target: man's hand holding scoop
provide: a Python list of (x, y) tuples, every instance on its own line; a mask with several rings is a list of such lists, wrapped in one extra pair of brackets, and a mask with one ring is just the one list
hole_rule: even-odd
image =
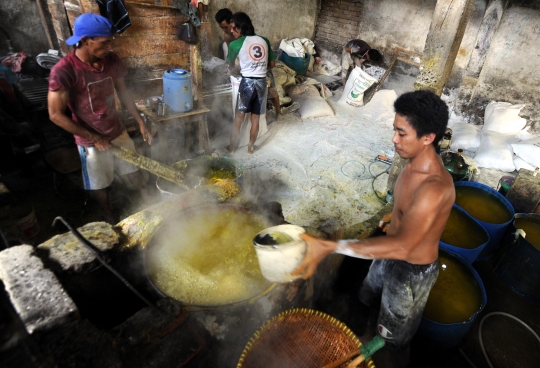
[(334, 252), (337, 247), (337, 243), (334, 241), (319, 239), (306, 234), (301, 234), (300, 236), (306, 243), (306, 254), (302, 262), (290, 275), (302, 275), (302, 279), (307, 279), (314, 274), (319, 264), (325, 257)]

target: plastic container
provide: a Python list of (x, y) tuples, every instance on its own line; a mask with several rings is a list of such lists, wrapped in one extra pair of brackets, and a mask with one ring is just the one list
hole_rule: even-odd
[(40, 232), (40, 228), (35, 213), (34, 208), (28, 207), (22, 207), (19, 209), (13, 209), (13, 215), (16, 220), (15, 222), (18, 228), (23, 232), (26, 237), (31, 238), (35, 236)]
[[(294, 225), (278, 225), (266, 229), (258, 233), (253, 240), (253, 244), (255, 248), (259, 262), (261, 272), (264, 278), (272, 282), (289, 282), (298, 279), (302, 275), (292, 276), (290, 273), (295, 270), (304, 258), (306, 250), (306, 244), (304, 240), (300, 238), (300, 234), (305, 233), (304, 228)], [(263, 244), (263, 239), (275, 233), (284, 234), (292, 239), (292, 241), (279, 244)]]
[(483, 282), (479, 275), (476, 271), (463, 257), (458, 254), (446, 252), (447, 254), (460, 262), (470, 271), (477, 282), (480, 288), (482, 296), (481, 308), (473, 314), (468, 321), (457, 323), (441, 323), (433, 321), (425, 317), (422, 318), (417, 334), (421, 338), (431, 345), (441, 349), (449, 349), (456, 346), (459, 342), (469, 330), (477, 317), (482, 311), (487, 303), (487, 296)]
[(526, 218), (537, 224), (540, 230), (540, 214), (517, 214), (509, 232), (511, 236), (510, 243), (501, 253), (500, 259), (497, 263), (494, 271), (497, 276), (515, 292), (521, 296), (537, 304), (540, 304), (540, 250), (527, 240), (527, 233), (525, 238), (519, 234), (514, 235), (517, 229), (515, 225), (517, 219)]
[(510, 214), (510, 218), (505, 223), (489, 223), (476, 218), (475, 219), (485, 228), (489, 235), (490, 240), (476, 259), (483, 260), (490, 258), (501, 241), (506, 231), (512, 222), (515, 214), (512, 204), (501, 194), (496, 190), (486, 185), (477, 182), (465, 181), (455, 182), (455, 187), (466, 186), (474, 187), (484, 191), (496, 197), (506, 208)]
[(306, 73), (309, 66), (311, 55), (306, 53), (304, 58), (298, 57), (292, 57), (282, 51), (279, 55), (278, 60), (282, 61), (286, 65), (297, 73), (297, 75), (304, 76)]
[(455, 244), (448, 244), (442, 241), (439, 242), (440, 247), (452, 253), (457, 253), (471, 264), (474, 262), (489, 242), (490, 238), (488, 233), (482, 225), (476, 220), (472, 217), (464, 210), (460, 207), (454, 204), (452, 211), (457, 211), (463, 215), (473, 223), (470, 226), (475, 228), (485, 236), (485, 242), (481, 243), (476, 247), (471, 249), (460, 247)]
[(191, 73), (182, 69), (171, 69), (163, 72), (163, 79), (164, 101), (167, 106), (166, 109), (169, 113), (177, 113), (186, 112), (192, 110), (193, 106), (192, 81)]

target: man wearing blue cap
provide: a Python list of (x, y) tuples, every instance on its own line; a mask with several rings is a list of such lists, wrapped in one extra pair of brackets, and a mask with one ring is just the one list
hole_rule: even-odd
[[(135, 151), (135, 147), (117, 113), (115, 107), (115, 90), (121, 101), (139, 125), (143, 140), (151, 144), (152, 138), (141, 118), (123, 79), (128, 74), (120, 59), (112, 50), (112, 26), (106, 18), (92, 13), (79, 15), (74, 24), (74, 35), (66, 40), (66, 45), (75, 46), (75, 50), (63, 58), (51, 70), (49, 81), (48, 106), (50, 118), (57, 125), (74, 134), (81, 159), (84, 186), (99, 203), (103, 210), (107, 221), (116, 224), (116, 219), (109, 206), (107, 190), (114, 178), (114, 172), (127, 177), (134, 187), (141, 190), (144, 200), (150, 199), (141, 173), (136, 167), (114, 157), (107, 149), (111, 144)], [(66, 106), (71, 110), (71, 117), (66, 114)]]

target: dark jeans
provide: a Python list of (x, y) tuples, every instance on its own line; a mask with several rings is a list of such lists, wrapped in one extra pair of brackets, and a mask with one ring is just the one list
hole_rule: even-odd
[(360, 292), (360, 301), (369, 306), (375, 308), (380, 304), (380, 310), (377, 325), (378, 334), (383, 338), (389, 347), (399, 349), (407, 346), (418, 329), (430, 291), (436, 280), (439, 272), (438, 261), (427, 265), (415, 265), (404, 261), (390, 260), (374, 260), (368, 274), (364, 280)]

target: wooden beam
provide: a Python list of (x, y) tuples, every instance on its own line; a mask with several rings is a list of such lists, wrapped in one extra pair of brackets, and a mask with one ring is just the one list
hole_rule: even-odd
[[(52, 40), (51, 33), (54, 29), (54, 27), (51, 31), (49, 28), (50, 26), (46, 19), (44, 6), (42, 3), (43, 0), (36, 0), (36, 2), (40, 16), (42, 24), (44, 28), (47, 38), (50, 50), (51, 49), (55, 49), (55, 45)], [(48, 7), (47, 9), (46, 8), (48, 14)]]

